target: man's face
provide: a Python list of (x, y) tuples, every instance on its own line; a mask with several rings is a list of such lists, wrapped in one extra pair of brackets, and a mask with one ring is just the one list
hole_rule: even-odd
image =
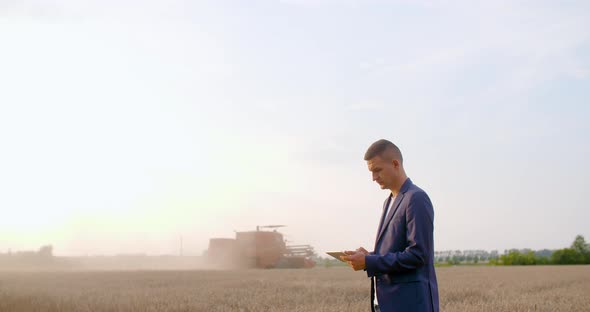
[(376, 156), (367, 161), (368, 168), (372, 175), (372, 179), (380, 185), (381, 189), (390, 189), (395, 181), (396, 174), (396, 161), (394, 160), (389, 162), (383, 159), (379, 156)]

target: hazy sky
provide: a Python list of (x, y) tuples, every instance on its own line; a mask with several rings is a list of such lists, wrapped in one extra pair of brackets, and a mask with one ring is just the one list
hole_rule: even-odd
[(58, 255), (135, 253), (164, 254), (177, 253), (182, 235), (186, 254), (201, 254), (211, 237), (234, 237), (234, 231), (253, 230), (257, 225), (287, 224), (283, 231), (292, 243), (311, 243), (319, 252), (373, 246), (382, 205), (386, 194), (372, 180), (363, 157), (366, 148), (376, 139), (387, 138), (401, 147), (409, 177), (428, 192), (435, 206), (435, 249), (564, 248), (580, 233), (590, 240), (588, 191), (590, 172), (590, 1), (309, 1), (87, 1), (77, 0), (37, 1), (0, 0), (0, 252), (37, 248), (50, 242)]

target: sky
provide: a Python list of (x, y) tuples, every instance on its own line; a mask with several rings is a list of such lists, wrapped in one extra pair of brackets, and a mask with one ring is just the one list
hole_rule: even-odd
[(401, 148), (408, 177), (429, 194), (435, 209), (434, 233), (436, 250), (542, 248), (567, 248), (578, 234), (590, 239), (590, 206), (586, 195), (590, 173), (590, 3), (586, 1), (360, 1), (346, 0), (186, 1), (2, 0), (0, 8), (0, 252), (35, 249), (52, 243), (55, 255), (178, 254), (181, 237), (185, 254), (201, 255), (212, 237), (234, 237), (234, 231), (254, 230), (257, 225), (280, 224), (289, 244), (311, 244), (319, 252), (365, 247), (372, 249), (386, 192), (373, 182), (363, 157), (368, 146), (379, 138), (389, 139)]

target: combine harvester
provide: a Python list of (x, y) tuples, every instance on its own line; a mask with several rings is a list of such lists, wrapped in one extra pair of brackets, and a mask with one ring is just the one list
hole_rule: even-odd
[[(266, 226), (257, 226), (255, 231), (236, 232), (236, 239), (224, 238), (211, 238), (207, 252), (207, 258), (209, 263), (212, 267), (229, 269), (252, 268), (261, 268), (265, 269), (276, 268), (311, 268), (315, 266), (315, 262), (311, 259), (315, 254), (313, 247), (309, 245), (294, 245), (288, 246), (281, 233), (275, 230), (286, 225), (268, 225)], [(263, 228), (272, 229), (272, 231), (264, 231)]]

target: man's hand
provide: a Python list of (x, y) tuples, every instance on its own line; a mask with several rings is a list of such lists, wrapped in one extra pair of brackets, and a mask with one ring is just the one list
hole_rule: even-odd
[(356, 248), (356, 252), (361, 252), (366, 255), (370, 254), (369, 253), (365, 248), (361, 247), (360, 246), (357, 250)]
[(344, 251), (344, 253), (348, 256), (342, 256), (341, 258), (342, 260), (347, 262), (355, 271), (364, 270), (366, 267), (365, 260), (365, 256), (370, 252), (366, 251), (362, 246), (355, 251)]

